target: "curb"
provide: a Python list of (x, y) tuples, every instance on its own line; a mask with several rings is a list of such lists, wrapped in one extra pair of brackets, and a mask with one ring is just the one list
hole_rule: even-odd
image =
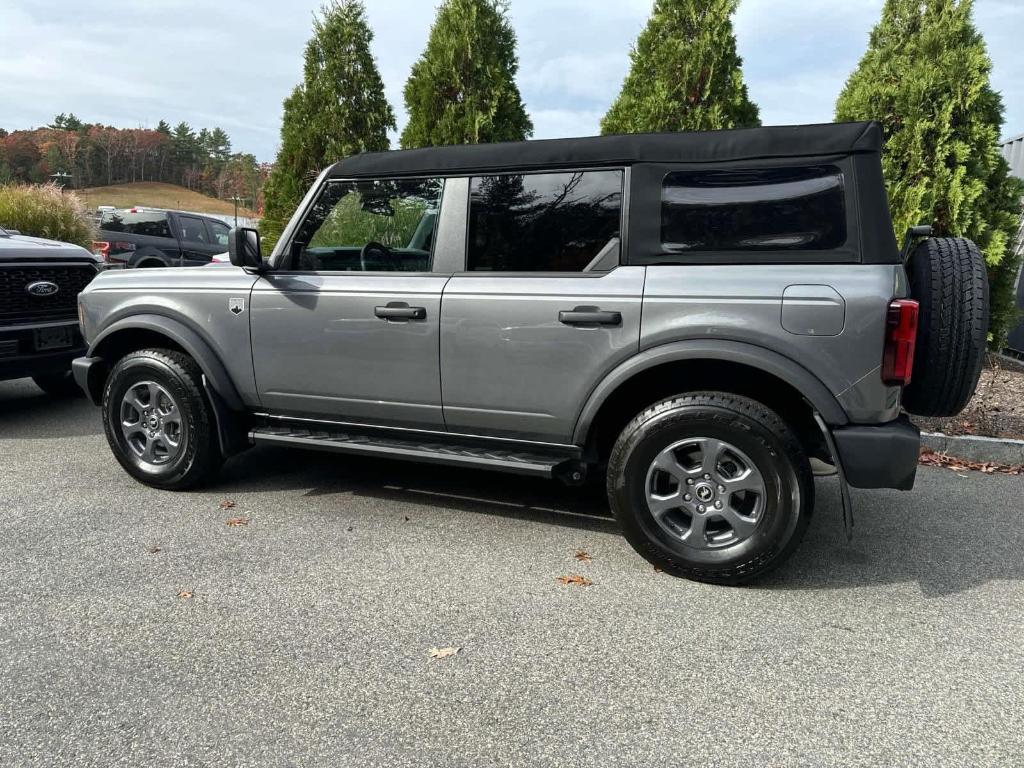
[(937, 433), (923, 433), (921, 435), (921, 446), (929, 450), (972, 461), (1015, 466), (1024, 464), (1024, 440), (1007, 439), (973, 436), (953, 436)]

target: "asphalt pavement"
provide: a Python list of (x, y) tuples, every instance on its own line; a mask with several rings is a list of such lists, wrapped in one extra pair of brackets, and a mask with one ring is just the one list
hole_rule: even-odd
[[(857, 525), (852, 544), (844, 538), (835, 480), (817, 481), (818, 505), (807, 538), (790, 563), (753, 588), (724, 588), (691, 583), (657, 572), (624, 543), (599, 493), (495, 474), (271, 449), (252, 451), (229, 462), (216, 486), (180, 495), (147, 489), (124, 474), (108, 452), (97, 410), (83, 400), (52, 401), (23, 380), (0, 385), (0, 766), (633, 766), (1024, 765), (1024, 479), (922, 468), (915, 492), (854, 491)], [(580, 574), (593, 586), (564, 586), (556, 577)], [(433, 660), (430, 649), (458, 647), (456, 655)]]

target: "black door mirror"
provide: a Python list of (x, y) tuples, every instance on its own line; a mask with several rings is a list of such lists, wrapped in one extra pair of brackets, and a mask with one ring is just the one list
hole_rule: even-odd
[(233, 228), (230, 232), (228, 238), (228, 250), (230, 261), (233, 265), (247, 269), (262, 270), (264, 266), (260, 246), (260, 237), (257, 230), (249, 228)]

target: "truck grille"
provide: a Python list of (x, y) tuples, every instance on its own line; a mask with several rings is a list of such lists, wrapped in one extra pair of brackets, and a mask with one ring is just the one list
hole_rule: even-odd
[[(77, 319), (77, 296), (96, 275), (96, 270), (89, 264), (75, 265), (0, 265), (0, 326), (64, 321)], [(39, 280), (56, 284), (60, 289), (50, 296), (38, 296), (28, 293), (27, 286)]]

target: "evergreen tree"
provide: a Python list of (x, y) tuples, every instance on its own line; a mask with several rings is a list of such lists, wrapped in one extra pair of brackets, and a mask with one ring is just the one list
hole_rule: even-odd
[(509, 21), (507, 0), (445, 0), (439, 9), (424, 52), (414, 65), (404, 93), (409, 119), (400, 139), (403, 148), (522, 140), (532, 135), (533, 127), (515, 81), (518, 65), (515, 33)]
[(836, 114), (838, 120), (877, 119), (883, 124), (886, 140), (883, 162), (896, 232), (900, 236), (910, 225), (932, 224), (938, 235), (966, 236), (978, 242), (989, 266), (992, 291), (991, 342), (1000, 346), (1015, 315), (1013, 290), (1018, 265), (1013, 247), (1020, 215), (1022, 184), (1008, 175), (1008, 167), (998, 148), (1003, 109), (1001, 100), (990, 84), (991, 63), (983, 39), (972, 22), (972, 0), (887, 0), (880, 21), (871, 34), (869, 47), (838, 99)]
[(331, 163), (357, 153), (390, 149), (388, 131), (396, 127), (393, 110), (385, 98), (383, 82), (370, 49), (373, 35), (368, 25), (364, 5), (360, 0), (331, 0), (314, 18), (313, 35), (306, 45), (303, 80), (285, 101), (280, 147), (274, 167), (264, 187), (265, 210), (260, 229), (271, 247), (319, 171)]
[(601, 123), (603, 134), (725, 129), (760, 125), (758, 107), (750, 100), (742, 74), (742, 59), (738, 56), (731, 18), (739, 0), (656, 0), (652, 14), (631, 53), (631, 67), (619, 96)]

